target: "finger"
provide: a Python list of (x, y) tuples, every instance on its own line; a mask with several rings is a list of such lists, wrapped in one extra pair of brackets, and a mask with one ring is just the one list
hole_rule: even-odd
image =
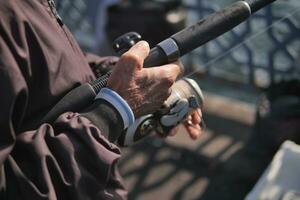
[(197, 109), (196, 112), (197, 112), (199, 117), (200, 117), (200, 122), (196, 124), (199, 124), (202, 130), (206, 129), (206, 124), (204, 120), (203, 119), (202, 113), (201, 109)]
[(177, 73), (178, 75), (182, 75), (184, 72), (184, 67), (181, 61), (179, 60), (175, 61), (175, 62), (164, 65), (161, 66), (163, 67)]
[(187, 125), (188, 124), (191, 124), (192, 122), (192, 116), (190, 115), (188, 115), (185, 120), (186, 120)]
[(121, 60), (125, 60), (128, 62), (133, 63), (133, 66), (132, 64), (128, 67), (133, 67), (138, 69), (139, 70), (143, 68), (143, 64), (145, 59), (149, 54), (150, 50), (149, 44), (145, 41), (140, 41), (132, 47), (126, 52), (121, 56)]
[(157, 67), (160, 71), (161, 76), (164, 76), (168, 78), (168, 80), (170, 80), (174, 82), (176, 81), (177, 77), (181, 74), (182, 74), (183, 69), (182, 71), (183, 66), (180, 61), (178, 61), (176, 62), (164, 65)]
[(200, 124), (201, 122), (202, 116), (201, 111), (202, 110), (198, 109), (191, 114), (193, 124)]
[(192, 118), (190, 115), (184, 123), (184, 126), (192, 139), (197, 139), (201, 133), (202, 129), (200, 125), (199, 124), (195, 124), (191, 121), (193, 120), (188, 120)]
[(184, 69), (185, 71), (183, 63), (182, 64), (181, 60), (178, 60), (172, 63), (175, 64), (179, 66), (180, 67), (180, 71), (179, 75), (183, 75), (184, 73)]
[(171, 136), (175, 136), (179, 130), (180, 127), (178, 126), (174, 126), (176, 127), (172, 128), (168, 135)]
[(200, 136), (201, 132), (201, 128), (198, 124), (196, 125), (185, 125), (185, 127), (190, 137), (194, 140), (195, 140)]

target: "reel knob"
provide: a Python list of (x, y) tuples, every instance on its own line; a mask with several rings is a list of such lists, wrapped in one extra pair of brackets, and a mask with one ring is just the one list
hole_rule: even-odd
[(122, 35), (116, 39), (114, 41), (112, 45), (114, 50), (117, 54), (121, 55), (127, 51), (138, 42), (141, 41), (142, 38), (140, 34), (136, 32), (129, 32)]

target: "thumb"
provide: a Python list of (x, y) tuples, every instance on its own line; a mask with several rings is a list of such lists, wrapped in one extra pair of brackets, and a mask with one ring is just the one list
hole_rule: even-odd
[(126, 52), (122, 55), (121, 59), (124, 59), (124, 62), (126, 59), (126, 62), (130, 62), (132, 67), (139, 69), (137, 70), (141, 70), (143, 67), (144, 62), (145, 58), (149, 55), (150, 49), (149, 44), (145, 41), (140, 41), (132, 47)]

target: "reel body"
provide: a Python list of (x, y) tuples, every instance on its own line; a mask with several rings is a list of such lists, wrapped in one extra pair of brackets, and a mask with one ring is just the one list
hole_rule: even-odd
[(154, 114), (143, 116), (137, 119), (134, 124), (127, 129), (123, 131), (117, 143), (121, 146), (128, 146), (132, 145), (137, 142), (149, 135), (156, 132), (158, 134), (163, 137), (166, 137), (171, 129), (182, 122), (187, 116), (197, 109), (202, 107), (204, 99), (202, 92), (196, 81), (188, 78), (184, 78), (177, 81), (172, 87), (172, 92), (169, 98), (165, 102), (162, 108)]

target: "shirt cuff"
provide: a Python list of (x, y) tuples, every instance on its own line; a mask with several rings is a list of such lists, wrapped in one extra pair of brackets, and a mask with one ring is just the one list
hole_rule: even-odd
[(124, 126), (124, 129), (128, 128), (129, 126), (133, 124), (135, 119), (134, 116), (134, 115), (129, 105), (128, 104), (119, 94), (112, 90), (108, 88), (102, 88), (98, 94), (97, 95), (95, 99), (102, 99), (108, 102), (109, 103), (118, 111), (122, 118)]

